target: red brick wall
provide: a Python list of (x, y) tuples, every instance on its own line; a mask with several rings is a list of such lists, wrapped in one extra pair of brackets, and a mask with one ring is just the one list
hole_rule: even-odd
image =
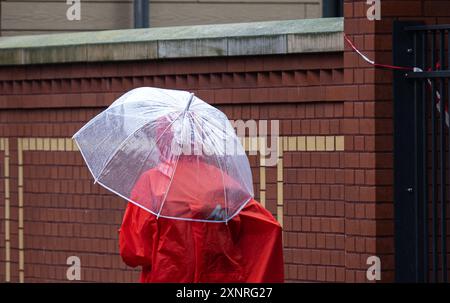
[[(344, 111), (343, 100), (349, 99), (344, 94), (342, 60), (342, 53), (321, 54), (156, 61), (91, 64), (74, 64), (1, 68), (0, 74), (0, 137), (9, 139), (10, 150), (11, 256), (11, 281), (19, 281), (20, 268), (18, 173), (18, 138), (69, 138), (87, 121), (127, 90), (140, 86), (153, 86), (193, 90), (196, 94), (220, 108), (232, 119), (279, 120), (281, 136), (334, 136), (341, 135)], [(117, 233), (125, 203), (99, 186), (95, 185), (78, 151), (28, 151), (23, 151), (23, 213), (24, 220), (23, 269), (25, 281), (66, 281), (66, 258), (74, 254), (81, 257), (82, 281), (136, 281), (138, 273), (125, 267), (118, 256)], [(286, 274), (286, 281), (345, 281), (344, 239), (344, 153), (340, 151), (284, 152), (284, 231)], [(266, 207), (276, 216), (277, 198), (277, 167), (266, 167)], [(259, 156), (249, 156), (253, 168), (256, 196), (259, 200)], [(5, 245), (3, 240), (0, 245), (0, 279), (5, 281)], [(0, 233), (4, 238), (5, 230), (2, 224)], [(5, 192), (3, 187), (0, 191), (3, 201)], [(3, 203), (0, 212), (4, 213)]]
[[(347, 45), (344, 55), (344, 83), (349, 86), (345, 94), (356, 94), (358, 101), (344, 102), (344, 112), (343, 133), (345, 137), (346, 156), (345, 163), (345, 219), (346, 247), (345, 251), (346, 281), (366, 281), (365, 275), (367, 267), (366, 260), (369, 255), (378, 255), (382, 260), (382, 281), (393, 281), (395, 271), (394, 256), (393, 169), (392, 148), (393, 144), (392, 133), (393, 126), (392, 115), (392, 72), (373, 68), (361, 59)], [(366, 17), (367, 6), (366, 1), (357, 1), (344, 1), (344, 31), (365, 54), (381, 63), (392, 64), (392, 26), (394, 20), (422, 20), (429, 24), (450, 23), (450, 2), (437, 0), (409, 1), (381, 0), (381, 21), (369, 21)]]

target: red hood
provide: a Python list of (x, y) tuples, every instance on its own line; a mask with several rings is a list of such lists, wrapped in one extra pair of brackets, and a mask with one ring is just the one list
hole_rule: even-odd
[[(240, 185), (233, 179), (221, 170), (216, 167), (197, 160), (195, 157), (180, 157), (178, 163), (172, 162), (164, 162), (157, 166), (143, 173), (137, 184), (145, 184), (146, 188), (136, 187), (131, 194), (131, 199), (141, 205), (151, 210), (159, 210), (161, 206), (161, 202), (164, 200), (164, 205), (162, 206), (161, 215), (171, 217), (181, 217), (195, 219), (207, 219), (212, 213), (217, 214), (218, 210), (224, 214), (226, 207), (229, 215), (238, 211), (242, 203), (230, 205), (229, 200), (247, 202), (251, 197), (249, 194), (242, 190)], [(167, 197), (164, 199), (166, 193), (168, 187)], [(225, 195), (227, 198), (225, 203)]]

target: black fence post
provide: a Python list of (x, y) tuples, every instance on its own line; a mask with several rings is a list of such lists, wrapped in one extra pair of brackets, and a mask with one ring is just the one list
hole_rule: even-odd
[[(395, 250), (396, 282), (418, 282), (423, 281), (423, 249), (423, 219), (421, 215), (423, 208), (422, 202), (423, 189), (421, 176), (424, 176), (422, 162), (423, 158), (422, 121), (423, 117), (421, 99), (421, 87), (414, 81), (407, 79), (405, 71), (394, 71), (393, 85), (394, 147), (394, 202), (395, 224)], [(420, 51), (421, 37), (404, 30), (405, 27), (420, 24), (416, 22), (397, 22), (393, 26), (393, 64), (401, 66), (421, 66), (420, 62), (422, 57)]]

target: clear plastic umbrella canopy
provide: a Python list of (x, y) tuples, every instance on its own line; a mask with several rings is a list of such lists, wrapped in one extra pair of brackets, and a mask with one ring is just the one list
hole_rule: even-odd
[(147, 87), (134, 89), (124, 94), (75, 133), (73, 137), (96, 183), (159, 217), (163, 217), (183, 220), (225, 222), (235, 216), (253, 196), (252, 176), (248, 160), (240, 141), (225, 114), (188, 92)]

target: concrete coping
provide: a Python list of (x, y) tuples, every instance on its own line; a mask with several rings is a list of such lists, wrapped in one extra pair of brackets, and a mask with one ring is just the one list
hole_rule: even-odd
[(0, 37), (0, 65), (48, 64), (53, 63), (147, 60), (169, 58), (205, 57), (282, 54), (301, 53), (336, 52), (343, 50), (343, 18), (321, 18), (319, 19), (307, 19), (225, 24), (165, 27), (153, 28), (116, 30), (21, 36)]

